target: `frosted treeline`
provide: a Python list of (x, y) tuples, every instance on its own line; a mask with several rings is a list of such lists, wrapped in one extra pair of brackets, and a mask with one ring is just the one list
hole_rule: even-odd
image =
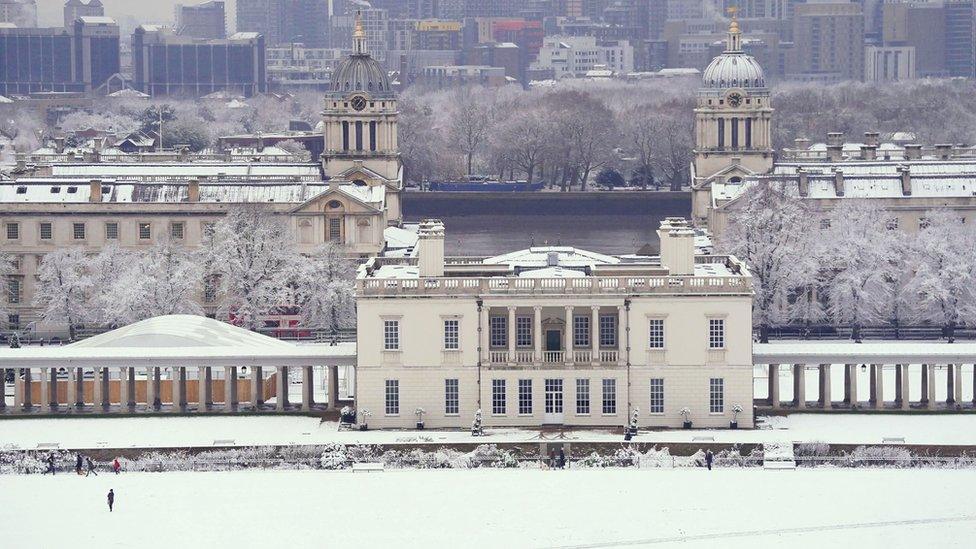
[[(299, 254), (283, 220), (257, 207), (245, 207), (232, 210), (209, 230), (201, 249), (191, 250), (168, 237), (140, 251), (109, 245), (93, 256), (79, 247), (62, 248), (45, 255), (39, 267), (34, 303), (45, 320), (69, 324), (73, 340), (77, 326), (118, 326), (161, 315), (176, 314), (204, 314), (204, 304), (216, 311), (219, 317), (251, 329), (260, 327), (260, 316), (279, 307), (300, 307), (303, 327), (334, 330), (351, 327), (355, 321), (354, 288), (355, 267), (337, 243), (327, 243), (308, 255)], [(10, 268), (9, 256), (0, 252), (0, 275)]]
[(740, 205), (730, 211), (729, 223), (718, 248), (748, 262), (755, 286), (754, 323), (762, 333), (771, 326), (786, 324), (826, 324), (851, 327), (856, 338), (862, 326), (887, 326), (928, 325), (945, 328), (950, 339), (955, 326), (972, 324), (976, 314), (976, 227), (962, 222), (960, 214), (944, 209), (934, 209), (923, 214), (923, 226), (915, 233), (904, 232), (894, 220), (894, 214), (870, 200), (845, 199), (833, 210), (821, 211), (808, 200), (802, 200), (791, 190), (773, 182), (750, 188), (740, 200)]

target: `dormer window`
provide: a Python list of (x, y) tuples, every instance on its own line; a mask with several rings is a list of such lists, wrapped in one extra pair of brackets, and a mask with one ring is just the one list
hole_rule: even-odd
[(73, 194), (77, 193), (77, 187), (71, 186), (70, 185), (67, 189), (67, 193), (69, 194)]
[(50, 189), (50, 193), (55, 194), (61, 193), (60, 192), (60, 187), (58, 186), (52, 186)]
[(16, 190), (16, 194), (26, 194), (27, 190), (27, 187), (25, 186), (18, 186)]

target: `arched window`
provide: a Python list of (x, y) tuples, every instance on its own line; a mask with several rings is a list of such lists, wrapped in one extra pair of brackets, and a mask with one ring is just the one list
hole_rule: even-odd
[(365, 181), (361, 179), (356, 179), (351, 183), (356, 186), (365, 186), (367, 185)]
[(730, 122), (731, 126), (731, 145), (733, 149), (739, 149), (739, 120), (737, 117), (733, 117)]
[(369, 122), (370, 140), (370, 151), (377, 151), (377, 123), (374, 121)]
[(724, 124), (724, 119), (720, 118), (717, 121), (717, 145), (719, 149), (724, 149), (725, 145)]
[(356, 151), (363, 151), (363, 123), (360, 121), (355, 121), (355, 133)]
[(349, 151), (349, 125), (348, 121), (342, 121), (342, 127), (343, 151)]

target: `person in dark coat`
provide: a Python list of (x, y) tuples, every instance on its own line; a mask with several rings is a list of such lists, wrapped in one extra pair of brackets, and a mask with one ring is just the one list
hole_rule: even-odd
[(76, 457), (76, 474), (78, 475), (82, 475), (83, 465), (83, 458), (82, 456), (79, 452)]
[(50, 452), (46, 460), (47, 464), (47, 470), (43, 473), (45, 474), (49, 473), (53, 476), (55, 473), (55, 458), (53, 452)]
[(710, 450), (706, 450), (705, 456), (705, 460), (707, 468), (709, 471), (712, 469), (713, 455), (712, 451), (709, 449)]
[(563, 449), (560, 449), (558, 461), (558, 465), (561, 470), (565, 467), (566, 459), (565, 454)]
[(115, 498), (114, 490), (110, 489), (107, 495), (107, 502), (111, 513), (113, 509)]
[(549, 467), (552, 468), (556, 468), (556, 457), (555, 450), (551, 450), (550, 452), (549, 461)]
[(87, 471), (85, 476), (89, 476), (91, 474), (95, 474), (95, 476), (98, 476), (96, 471), (95, 470), (95, 465), (91, 458), (87, 456), (86, 460), (87, 464)]

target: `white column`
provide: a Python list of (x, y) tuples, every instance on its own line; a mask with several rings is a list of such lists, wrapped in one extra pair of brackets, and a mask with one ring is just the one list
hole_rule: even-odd
[(770, 405), (773, 409), (780, 409), (779, 370), (779, 364), (768, 364), (768, 394)]
[(160, 406), (159, 383), (159, 367), (152, 366), (147, 369), (147, 387), (146, 392), (147, 396), (146, 400), (148, 409), (153, 410), (158, 410)]
[(806, 408), (805, 379), (805, 364), (794, 364), (794, 404), (797, 409), (802, 409)]
[(256, 409), (263, 405), (264, 400), (263, 393), (263, 371), (261, 366), (252, 366), (251, 369), (252, 374), (251, 389), (251, 406)]
[(953, 377), (953, 396), (955, 405), (961, 408), (962, 402), (962, 364), (955, 364), (952, 371)]
[(120, 393), (121, 394), (120, 401), (126, 409), (133, 409), (137, 402), (136, 392), (135, 371), (135, 367), (122, 367), (121, 378), (123, 382)]
[(237, 367), (224, 367), (224, 411), (236, 410), (238, 404), (237, 383)]
[(512, 306), (508, 306), (508, 362), (515, 362), (516, 335), (516, 307)]
[(93, 406), (97, 409), (103, 405), (103, 390), (104, 388), (101, 381), (102, 367), (96, 367), (92, 369), (93, 373)]
[(483, 304), (480, 314), (480, 321), (481, 331), (479, 335), (481, 351), (479, 357), (481, 362), (485, 363), (489, 362), (489, 321), (489, 308), (487, 304)]
[(339, 397), (338, 393), (339, 389), (338, 378), (338, 366), (334, 365), (330, 365), (328, 368), (329, 377), (328, 378), (328, 409), (334, 410), (338, 407)]
[(542, 328), (542, 306), (536, 306), (533, 308), (534, 314), (533, 334), (535, 350), (535, 362), (543, 362), (543, 335)]
[(936, 364), (929, 364), (925, 365), (927, 373), (927, 409), (935, 409), (937, 404), (936, 399), (935, 368)]
[(287, 409), (288, 405), (288, 368), (284, 366), (277, 366), (276, 387), (276, 409), (279, 411), (283, 411)]
[(197, 410), (202, 412), (208, 410), (212, 404), (212, 375), (210, 366), (198, 366), (198, 387)]
[(313, 381), (313, 366), (302, 366), (302, 410), (307, 411), (311, 410), (313, 402), (313, 392), (314, 388)]
[(172, 394), (172, 403), (174, 408), (182, 410), (186, 408), (187, 399), (186, 396), (186, 378), (185, 367), (181, 366), (177, 367), (173, 367), (172, 372), (173, 376), (171, 380)]
[(599, 338), (599, 316), (600, 308), (597, 306), (591, 306), (591, 340), (592, 356), (591, 358), (592, 362), (599, 362), (600, 359), (599, 354), (600, 345)]
[[(39, 404), (42, 408), (49, 407), (51, 400), (50, 373), (51, 368), (45, 367), (40, 367), (40, 399)], [(0, 392), (2, 392), (5, 381), (3, 377), (0, 377)]]
[(902, 398), (900, 404), (900, 408), (907, 411), (910, 407), (910, 387), (909, 364), (901, 364), (897, 366), (901, 372), (900, 380), (901, 384), (901, 392)]
[(19, 409), (29, 408), (30, 404), (29, 392), (30, 384), (30, 369), (24, 369), (24, 377), (22, 378), (20, 374), (20, 369), (15, 369), (15, 396), (15, 406)]
[(831, 364), (822, 364), (819, 366), (820, 386), (820, 398), (823, 409), (828, 409), (832, 408), (831, 381)]
[(565, 334), (564, 332), (566, 355), (565, 362), (575, 362), (574, 351), (574, 337), (573, 328), (574, 324), (573, 317), (573, 306), (566, 306), (565, 309)]
[(884, 409), (884, 364), (872, 365), (875, 369), (874, 374), (874, 384), (875, 388), (874, 405), (876, 409)]
[(6, 402), (6, 369), (1, 367), (0, 368), (0, 411), (5, 410), (7, 405)]

